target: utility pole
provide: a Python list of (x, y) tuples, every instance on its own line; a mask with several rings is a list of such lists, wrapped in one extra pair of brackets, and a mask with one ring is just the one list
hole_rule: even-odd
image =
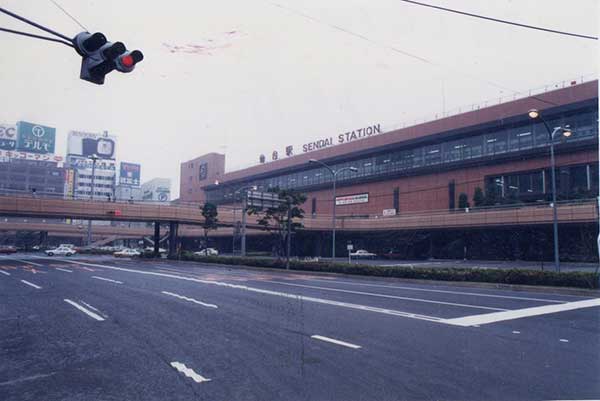
[[(90, 200), (94, 200), (95, 169), (96, 163), (98, 159), (98, 155), (94, 154), (89, 158), (92, 160), (92, 166), (91, 185), (91, 189)], [(87, 241), (88, 246), (91, 245), (92, 241), (92, 220), (88, 220)]]
[(290, 258), (291, 250), (291, 233), (292, 217), (292, 213), (291, 200), (288, 196), (287, 203), (288, 207), (287, 220), (287, 225), (286, 248), (286, 269), (290, 270), (289, 269)]

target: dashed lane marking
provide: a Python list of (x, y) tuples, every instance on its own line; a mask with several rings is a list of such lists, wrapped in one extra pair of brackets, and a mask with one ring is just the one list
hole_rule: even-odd
[(10, 273), (7, 272), (3, 270), (0, 270), (0, 274), (1, 273), (5, 275), (10, 276)]
[(117, 284), (123, 284), (123, 282), (106, 278), (97, 276), (92, 276), (92, 278), (99, 280), (101, 280), (114, 283)]
[(24, 280), (19, 280), (25, 284), (37, 289), (41, 289), (42, 287), (28, 281)]
[(104, 321), (105, 319), (101, 316), (90, 310), (69, 299), (64, 299), (64, 301), (73, 306), (82, 312), (89, 316), (98, 321)]
[(182, 363), (178, 362), (171, 362), (170, 364), (173, 368), (182, 373), (187, 377), (192, 379), (193, 380), (197, 383), (209, 382), (211, 379), (206, 378), (195, 372), (190, 368), (186, 367), (186, 365)]
[(169, 292), (165, 291), (161, 291), (162, 294), (168, 295), (181, 299), (197, 304), (207, 307), (214, 308), (218, 308), (218, 306), (217, 305), (205, 303), (188, 297)]
[(331, 343), (335, 344), (354, 349), (358, 349), (362, 348), (361, 346), (354, 344), (335, 339), (319, 335), (312, 335), (311, 338)]
[(39, 263), (33, 262), (26, 260), (17, 258), (5, 257), (5, 259), (10, 260), (16, 261), (34, 266), (40, 267), (44, 267), (44, 265)]
[(568, 343), (570, 341), (566, 339), (559, 339), (560, 342), (563, 342)]
[(57, 270), (69, 273), (71, 273), (74, 271), (66, 269), (57, 267), (58, 268), (54, 268)]

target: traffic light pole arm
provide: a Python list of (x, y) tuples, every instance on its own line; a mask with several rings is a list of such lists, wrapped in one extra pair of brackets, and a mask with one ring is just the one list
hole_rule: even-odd
[(65, 40), (70, 43), (72, 43), (72, 39), (49, 28), (43, 26), (24, 17), (18, 15), (0, 6), (0, 12), (4, 13), (14, 18), (26, 23), (46, 32), (54, 35)]
[(50, 41), (63, 44), (72, 48), (74, 48), (73, 44), (60, 39), (53, 38), (40, 35), (33, 34), (26, 32), (18, 31), (6, 28), (4, 28), (0, 27), (0, 31), (1, 31), (14, 34), (43, 40)]

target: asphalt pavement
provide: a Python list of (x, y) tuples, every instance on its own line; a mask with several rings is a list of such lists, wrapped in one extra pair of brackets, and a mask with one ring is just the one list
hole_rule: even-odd
[(163, 260), (136, 260), (83, 256), (63, 258), (19, 254), (0, 257), (0, 400), (489, 400), (600, 399), (600, 293), (568, 295), (558, 290), (530, 291), (457, 286), (293, 272), (247, 269)]

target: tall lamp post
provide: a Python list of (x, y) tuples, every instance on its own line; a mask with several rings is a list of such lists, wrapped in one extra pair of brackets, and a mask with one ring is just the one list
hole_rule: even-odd
[(571, 136), (572, 132), (568, 126), (563, 127), (559, 126), (552, 129), (537, 109), (531, 109), (528, 113), (529, 117), (534, 120), (539, 119), (543, 124), (548, 134), (550, 145), (551, 171), (552, 198), (553, 220), (554, 259), (556, 272), (560, 272), (559, 248), (558, 235), (557, 203), (555, 168), (554, 141), (556, 134), (560, 133), (567, 138)]
[(345, 171), (357, 172), (359, 170), (355, 167), (344, 167), (340, 169), (334, 169), (328, 165), (321, 161), (314, 159), (310, 159), (308, 163), (314, 163), (319, 164), (326, 168), (332, 175), (333, 179), (333, 192), (332, 231), (332, 260), (335, 261), (336, 239), (336, 185), (337, 175), (342, 172)]
[[(242, 216), (241, 239), (240, 252), (242, 257), (245, 257), (246, 253), (246, 227), (247, 205), (247, 193), (245, 192), (243, 200)], [(258, 186), (254, 185), (247, 186), (237, 189), (234, 193), (234, 198), (237, 193), (241, 191), (245, 191), (249, 189), (256, 190)]]
[[(93, 201), (94, 200), (95, 172), (96, 163), (99, 158), (95, 153), (88, 158), (92, 160), (92, 163), (91, 187), (90, 199)], [(91, 245), (92, 241), (92, 220), (88, 220), (87, 241), (88, 246)]]

